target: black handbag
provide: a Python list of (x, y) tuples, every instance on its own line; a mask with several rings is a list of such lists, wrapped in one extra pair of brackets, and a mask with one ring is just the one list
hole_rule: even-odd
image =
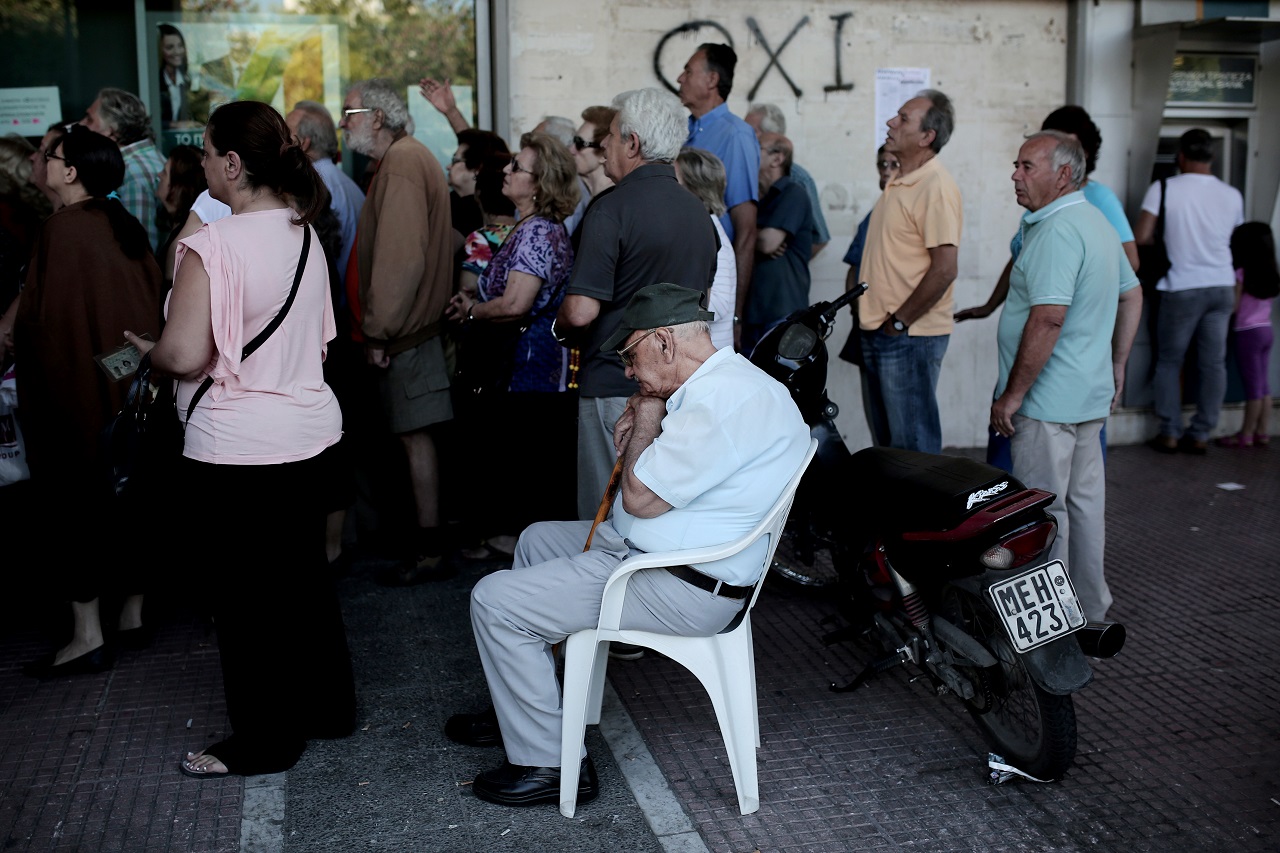
[(156, 483), (183, 451), (183, 428), (178, 418), (173, 393), (173, 382), (162, 377), (154, 383), (151, 359), (149, 353), (143, 356), (128, 390), (122, 411), (105, 426), (100, 437), (100, 458), (104, 464), (108, 487), (115, 496), (123, 498), (137, 494)]
[(522, 322), (499, 322), (471, 321), (458, 331), (458, 353), (454, 384), (461, 390), (479, 395), (507, 391), (513, 377), (516, 351), (519, 340), (532, 323), (527, 316)]
[(1159, 209), (1152, 244), (1138, 246), (1139, 260), (1138, 277), (1145, 290), (1154, 290), (1159, 280), (1165, 276), (1171, 267), (1164, 238), (1165, 220), (1165, 202), (1166, 178), (1160, 178), (1161, 189)]
[(457, 332), (458, 344), (457, 365), (453, 381), (454, 388), (477, 395), (506, 392), (512, 382), (517, 345), (524, 334), (539, 319), (558, 305), (558, 298), (568, 286), (566, 280), (541, 310), (527, 315), (518, 322), (470, 321)]
[[(159, 481), (183, 453), (185, 437), (185, 425), (190, 419), (199, 401), (214, 383), (212, 377), (206, 377), (195, 392), (188, 406), (185, 420), (179, 421), (171, 380), (163, 378), (153, 385), (151, 357), (149, 351), (142, 359), (129, 389), (123, 410), (105, 426), (100, 436), (100, 458), (103, 462), (108, 486), (117, 497), (126, 498), (142, 493)], [(311, 242), (311, 230), (308, 225), (304, 230), (303, 246), (291, 290), (282, 308), (271, 322), (242, 349), (241, 362), (261, 346), (281, 324), (295, 300), (306, 263)]]

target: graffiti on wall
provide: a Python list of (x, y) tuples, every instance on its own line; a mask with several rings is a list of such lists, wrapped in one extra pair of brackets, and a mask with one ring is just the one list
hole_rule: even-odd
[[(753, 100), (764, 80), (776, 69), (796, 98), (800, 98), (804, 92), (783, 66), (781, 56), (797, 34), (811, 22), (807, 15), (798, 21), (780, 42), (775, 50), (754, 17), (747, 17), (746, 22), (749, 31), (767, 54), (769, 60), (748, 92), (748, 101)], [(662, 56), (668, 41), (676, 36), (696, 33), (705, 28), (712, 30), (719, 34), (730, 47), (735, 47), (732, 35), (722, 24), (711, 20), (696, 20), (683, 23), (663, 34), (655, 49), (653, 63), (655, 73), (662, 85), (675, 94), (678, 88), (662, 73)], [(834, 82), (823, 86), (824, 92), (851, 91), (855, 85), (843, 79), (841, 59), (841, 41), (844, 24), (852, 15), (852, 11), (829, 16), (834, 25)]]

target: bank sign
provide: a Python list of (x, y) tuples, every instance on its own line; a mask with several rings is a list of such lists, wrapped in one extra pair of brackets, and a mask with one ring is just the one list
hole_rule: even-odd
[(1255, 102), (1255, 84), (1257, 69), (1257, 56), (1179, 53), (1175, 57), (1166, 99), (1168, 106), (1253, 106)]

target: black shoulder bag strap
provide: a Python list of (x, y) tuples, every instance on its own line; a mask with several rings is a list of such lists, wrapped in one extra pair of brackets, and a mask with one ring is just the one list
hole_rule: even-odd
[[(291, 290), (281, 310), (265, 328), (243, 348), (241, 355), (242, 361), (248, 357), (266, 341), (282, 323), (295, 300), (306, 264), (311, 241), (311, 229), (308, 224), (304, 229), (304, 241)], [(208, 375), (200, 385), (189, 403), (185, 422), (189, 422), (197, 404), (212, 385), (214, 380)]]

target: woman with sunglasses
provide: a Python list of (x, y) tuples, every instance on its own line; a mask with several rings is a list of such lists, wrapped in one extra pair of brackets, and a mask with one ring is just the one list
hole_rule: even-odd
[(564, 460), (576, 458), (576, 400), (569, 386), (569, 353), (552, 338), (551, 327), (572, 271), (573, 254), (563, 222), (575, 209), (579, 199), (577, 171), (568, 150), (559, 141), (544, 133), (525, 133), (518, 152), (506, 166), (502, 193), (514, 203), (519, 222), (479, 277), (475, 299), (461, 292), (451, 300), (448, 316), (453, 321), (509, 334), (496, 337), (514, 341), (514, 359), (488, 378), (497, 386), (482, 387), (485, 377), (469, 380), (465, 365), (475, 362), (475, 351), (468, 356), (467, 347), (482, 346), (472, 334), (462, 343), (460, 381), (472, 383), (471, 408), (477, 429), (476, 475), (503, 499), (475, 508), (493, 534), (505, 537), (489, 543), (489, 550), (501, 555), (511, 554), (515, 534), (533, 521), (574, 517), (574, 479), (563, 472)]
[(123, 405), (129, 377), (113, 378), (94, 359), (122, 346), (126, 328), (154, 336), (159, 333), (161, 272), (151, 252), (146, 230), (113, 195), (124, 179), (125, 167), (117, 144), (106, 137), (76, 124), (46, 153), (46, 182), (63, 204), (46, 222), (33, 252), (14, 327), (19, 403), (38, 519), (56, 520), (58, 532), (39, 541), (50, 566), (57, 567), (57, 588), (70, 599), (75, 624), (70, 642), (25, 667), (26, 674), (43, 679), (104, 671), (112, 667), (99, 614), (99, 597), (110, 592), (127, 596), (117, 622), (120, 644), (128, 646), (144, 638), (141, 621), (143, 580), (136, 571), (148, 561), (125, 549), (127, 533), (136, 529), (129, 510), (138, 511), (110, 493), (100, 458), (98, 434)]
[[(616, 112), (612, 107), (596, 105), (586, 108), (582, 113), (583, 122), (573, 140), (573, 151), (578, 174), (589, 191), (592, 204), (612, 190), (615, 182), (605, 173), (603, 142), (608, 133)], [(576, 253), (581, 238), (582, 224), (586, 217), (584, 212), (571, 235), (572, 245)]]

